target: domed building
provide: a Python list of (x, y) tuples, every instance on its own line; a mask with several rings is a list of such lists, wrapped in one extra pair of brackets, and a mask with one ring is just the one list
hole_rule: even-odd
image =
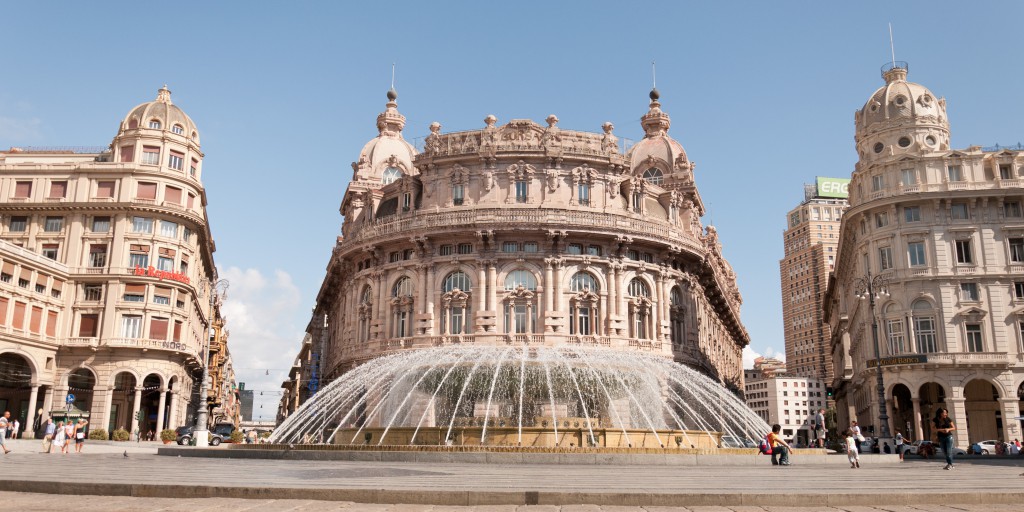
[(1024, 396), (1024, 371), (1019, 364), (1024, 345), (1024, 150), (975, 146), (951, 150), (946, 102), (921, 85), (909, 81), (906, 63), (893, 63), (882, 69), (885, 82), (855, 114), (857, 162), (849, 187), (850, 207), (843, 216), (837, 263), (824, 303), (826, 318), (832, 329), (832, 356), (840, 426), (854, 419), (876, 435), (884, 435), (883, 420), (892, 436), (898, 431), (912, 439), (935, 439), (930, 421), (937, 409), (946, 408), (957, 427), (955, 445), (964, 448), (979, 440), (1020, 438), (1020, 396)]
[[(91, 429), (123, 429), (144, 434), (182, 425), (194, 418), (206, 344), (210, 343), (211, 390), (223, 389), (228, 356), (219, 304), (210, 299), (210, 283), (217, 281), (213, 255), (215, 247), (208, 224), (199, 133), (193, 120), (171, 101), (171, 93), (165, 86), (158, 91), (156, 99), (136, 106), (122, 120), (108, 148), (14, 148), (0, 153), (0, 342), (0, 400), (31, 434), (39, 409), (47, 416), (66, 410), (89, 415)], [(222, 392), (211, 393), (210, 408), (222, 406)]]
[[(332, 380), (368, 360), (395, 352), (448, 345), (593, 346), (654, 353), (697, 369), (738, 393), (742, 388), (742, 350), (750, 341), (740, 319), (741, 296), (714, 227), (701, 225), (704, 207), (694, 183), (694, 165), (680, 144), (669, 136), (670, 121), (653, 90), (648, 112), (640, 120), (646, 136), (625, 153), (609, 122), (597, 133), (565, 130), (553, 114), (542, 125), (524, 118), (503, 123), (488, 115), (481, 130), (445, 133), (439, 123), (432, 123), (420, 153), (402, 137), (406, 119), (398, 112), (395, 92), (390, 90), (386, 110), (377, 117), (378, 135), (361, 149), (340, 208), (344, 221), (317, 300), (308, 343), (317, 379)], [(308, 395), (308, 384), (297, 375), (285, 387), (282, 416), (287, 416)]]

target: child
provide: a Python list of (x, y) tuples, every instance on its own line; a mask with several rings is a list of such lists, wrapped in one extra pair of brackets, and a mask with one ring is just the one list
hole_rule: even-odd
[(859, 461), (859, 452), (857, 446), (857, 442), (852, 429), (847, 429), (844, 434), (845, 436), (845, 442), (847, 450), (848, 458), (851, 464), (851, 468), (860, 468)]

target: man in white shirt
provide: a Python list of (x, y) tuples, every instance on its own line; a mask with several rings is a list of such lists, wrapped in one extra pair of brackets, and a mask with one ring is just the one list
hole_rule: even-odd
[(10, 411), (5, 411), (3, 415), (4, 416), (0, 416), (0, 447), (2, 447), (4, 451), (5, 455), (12, 451), (7, 448), (5, 443), (7, 432), (7, 430), (10, 425)]

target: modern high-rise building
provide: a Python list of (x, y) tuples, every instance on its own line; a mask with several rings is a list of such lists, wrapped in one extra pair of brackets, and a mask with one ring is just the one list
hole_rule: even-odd
[[(104, 148), (14, 148), (0, 152), (0, 409), (8, 409), (30, 433), (40, 417), (63, 411), (90, 414), (90, 429), (126, 429), (144, 434), (181, 425), (194, 415), (199, 393), (205, 347), (209, 343), (211, 357), (225, 362), (227, 337), (218, 300), (211, 300), (211, 283), (216, 282), (213, 241), (206, 216), (203, 159), (197, 126), (171, 99), (171, 92), (164, 86), (155, 100), (140, 104), (124, 116), (110, 145)], [(220, 381), (210, 388), (211, 405), (219, 403)], [(210, 375), (224, 375), (212, 367)]]
[(841, 218), (848, 205), (846, 197), (849, 179), (818, 177), (814, 185), (805, 185), (804, 200), (787, 214), (787, 228), (784, 232), (784, 257), (780, 262), (780, 269), (785, 339), (786, 366), (790, 375), (816, 379), (821, 382), (832, 382), (832, 361), (829, 355), (830, 327), (822, 318), (822, 302), (830, 274), (834, 267), (838, 247)]
[[(883, 68), (884, 82), (855, 114), (857, 162), (849, 188), (850, 207), (844, 215), (834, 277), (826, 298), (826, 319), (832, 327), (832, 356), (840, 426), (855, 418), (870, 431), (881, 432), (883, 403), (892, 436), (898, 430), (914, 439), (935, 439), (931, 419), (940, 408), (946, 408), (956, 425), (955, 442), (961, 448), (980, 440), (1021, 438), (1020, 408), (1024, 389), (1024, 212), (1024, 148), (983, 147), (951, 148), (946, 102), (924, 86), (907, 81), (906, 63), (893, 63)], [(879, 395), (879, 370), (882, 376), (883, 402)]]

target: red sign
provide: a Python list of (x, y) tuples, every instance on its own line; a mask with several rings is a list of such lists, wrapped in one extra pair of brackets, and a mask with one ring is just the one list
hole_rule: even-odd
[(161, 280), (168, 279), (178, 281), (186, 284), (190, 284), (190, 278), (184, 273), (159, 270), (151, 266), (145, 268), (136, 266), (134, 270), (134, 275), (139, 276), (155, 277)]

